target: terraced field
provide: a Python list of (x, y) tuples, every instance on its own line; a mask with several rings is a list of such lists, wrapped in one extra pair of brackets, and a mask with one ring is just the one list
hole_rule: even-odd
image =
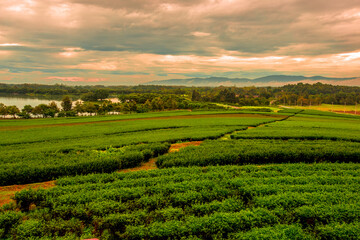
[(57, 181), (57, 187), (49, 190), (35, 191), (31, 190), (19, 192), (15, 197), (21, 211), (6, 211), (0, 215), (0, 222), (8, 222), (3, 229), (3, 234), (11, 233), (19, 239), (26, 239), (32, 237), (47, 239), (67, 233), (67, 239), (98, 237), (102, 239), (279, 239), (358, 239), (359, 234), (360, 206), (359, 184), (360, 180), (360, 169), (358, 164), (337, 164), (294, 164), (258, 166), (233, 166), (198, 168), (177, 168), (129, 173), (101, 174), (61, 179)]
[[(24, 190), (14, 194), (15, 203), (5, 204), (0, 210), (0, 239), (85, 239), (89, 238), (108, 239), (360, 239), (360, 164), (360, 117), (315, 111), (286, 109), (277, 113), (245, 112), (183, 112), (154, 113), (105, 117), (52, 120), (6, 121), (0, 127), (0, 167), (0, 185), (20, 184), (51, 180), (55, 180), (55, 186), (47, 189)], [(0, 188), (4, 191), (15, 187), (9, 186)], [(199, 141), (192, 144), (185, 141)]]
[[(0, 185), (20, 184), (51, 180), (63, 176), (92, 173), (110, 172), (125, 168), (137, 166), (143, 162), (167, 151), (172, 142), (211, 139), (216, 139), (226, 134), (239, 130), (244, 130), (249, 127), (284, 119), (287, 114), (261, 114), (237, 113), (233, 111), (223, 112), (183, 112), (170, 112), (167, 117), (163, 113), (137, 114), (118, 116), (90, 118), (78, 118), (70, 119), (68, 124), (62, 119), (60, 124), (54, 119), (23, 121), (4, 121), (4, 126), (0, 133), (0, 167)], [(86, 123), (85, 119), (91, 120)]]

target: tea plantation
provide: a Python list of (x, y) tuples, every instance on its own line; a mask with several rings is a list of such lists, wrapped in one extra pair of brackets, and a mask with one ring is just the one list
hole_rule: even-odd
[[(228, 111), (190, 112), (180, 111), (86, 118), (26, 120), (13, 121), (5, 120), (0, 122), (0, 185), (22, 184), (56, 179), (56, 187), (36, 190), (28, 189), (15, 193), (14, 202), (0, 207), (0, 239), (243, 239), (360, 239), (360, 117), (309, 110), (284, 109), (278, 112), (250, 112)], [(125, 173), (116, 171), (137, 166), (156, 156), (158, 169)], [(204, 139), (200, 146), (192, 146), (168, 153), (171, 143)]]

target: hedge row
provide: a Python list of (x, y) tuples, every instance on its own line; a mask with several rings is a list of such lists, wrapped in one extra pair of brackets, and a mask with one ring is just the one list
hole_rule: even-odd
[(309, 163), (318, 162), (360, 162), (360, 143), (353, 142), (331, 141), (322, 140), (314, 141), (301, 141), (293, 140), (289, 141), (275, 140), (230, 140), (226, 141), (217, 140), (213, 141), (206, 141), (199, 146), (186, 148), (178, 152), (158, 157), (157, 166), (160, 168), (186, 166), (232, 165), (256, 164), (279, 163), (288, 163), (305, 162)]
[(360, 181), (360, 166), (356, 164), (336, 164), (301, 164), (262, 166), (232, 166), (197, 168), (176, 168), (128, 173), (95, 174), (84, 176), (69, 177), (58, 180), (58, 185), (54, 188), (46, 190), (25, 190), (15, 195), (17, 206), (7, 205), (0, 212), (0, 238), (27, 239), (63, 239), (89, 238), (114, 239), (359, 239), (360, 205), (359, 185)]
[(0, 170), (0, 185), (5, 185), (20, 184), (52, 180), (62, 176), (70, 176), (87, 174), (92, 173), (108, 173), (118, 170), (137, 166), (153, 157), (166, 153), (171, 145), (167, 143), (155, 143), (153, 144), (141, 144), (136, 146), (120, 148), (121, 149), (110, 149), (103, 151), (87, 151), (81, 152), (72, 150), (54, 153), (49, 153), (40, 155), (32, 161), (28, 161), (16, 163), (3, 164)]

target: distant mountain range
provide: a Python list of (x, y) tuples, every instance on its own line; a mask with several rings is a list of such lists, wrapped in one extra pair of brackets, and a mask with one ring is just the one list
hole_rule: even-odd
[(301, 76), (279, 75), (272, 75), (253, 79), (245, 78), (233, 78), (219, 77), (199, 78), (177, 79), (162, 80), (158, 81), (153, 81), (145, 83), (145, 85), (156, 85), (179, 86), (221, 86), (219, 85), (228, 86), (253, 86), (251, 85), (260, 86), (276, 86), (305, 81), (316, 82), (316, 81), (327, 82), (337, 84), (342, 81), (346, 81), (351, 80), (358, 79), (357, 77), (347, 78), (331, 78), (320, 76), (315, 76), (309, 77)]

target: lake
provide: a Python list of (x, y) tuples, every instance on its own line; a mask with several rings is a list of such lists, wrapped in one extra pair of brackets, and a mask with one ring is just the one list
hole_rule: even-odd
[(35, 98), (27, 97), (7, 96), (0, 96), (0, 103), (2, 103), (6, 105), (7, 106), (15, 105), (16, 106), (21, 110), (25, 105), (30, 105), (33, 107), (34, 107), (40, 104), (48, 104), (53, 101), (59, 106), (57, 107), (61, 107), (60, 103), (62, 102), (57, 100), (52, 100)]

